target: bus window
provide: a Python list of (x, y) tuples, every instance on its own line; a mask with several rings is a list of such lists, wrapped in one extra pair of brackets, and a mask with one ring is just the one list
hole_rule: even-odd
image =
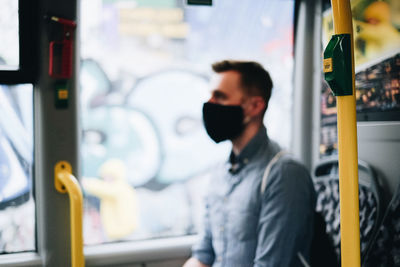
[(209, 82), (212, 75), (211, 64), (222, 59), (258, 60), (270, 72), (275, 86), (265, 121), (269, 135), (285, 147), (289, 146), (291, 127), (293, 24), (294, 1), (242, 1), (238, 3), (228, 0), (217, 1), (211, 6), (188, 6), (182, 1), (171, 0), (159, 1), (95, 1), (82, 0), (81, 5), (81, 68), (80, 79), (82, 139), (81, 147), (83, 187), (86, 196), (85, 205), (84, 237), (86, 245), (123, 240), (136, 240), (193, 234), (197, 232), (201, 210), (201, 198), (213, 166), (228, 159), (229, 143), (216, 145), (209, 139), (202, 125), (202, 105), (210, 96)]
[(0, 35), (2, 36), (2, 40), (0, 43), (0, 70), (15, 70), (19, 69), (19, 36), (18, 32), (19, 27), (18, 16), (18, 1), (12, 0), (0, 0), (1, 9), (0, 12)]
[(33, 86), (25, 83), (24, 85), (8, 86), (0, 85), (0, 253), (4, 253), (30, 251), (35, 249), (35, 207), (32, 195), (33, 140)]

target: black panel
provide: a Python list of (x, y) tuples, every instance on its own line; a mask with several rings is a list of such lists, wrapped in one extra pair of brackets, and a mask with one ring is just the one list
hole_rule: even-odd
[(211, 6), (212, 4), (212, 0), (187, 0), (187, 4), (190, 5), (207, 5)]

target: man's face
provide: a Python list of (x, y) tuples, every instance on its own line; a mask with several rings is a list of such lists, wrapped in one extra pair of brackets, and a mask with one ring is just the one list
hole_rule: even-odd
[(214, 88), (212, 91), (211, 96), (208, 102), (215, 104), (226, 105), (241, 105), (245, 97), (244, 93), (241, 87), (241, 77), (239, 73), (235, 71), (227, 71), (219, 74), (214, 82)]

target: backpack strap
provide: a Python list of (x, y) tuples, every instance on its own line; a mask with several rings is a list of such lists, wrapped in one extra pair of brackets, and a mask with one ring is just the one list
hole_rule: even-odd
[(271, 170), (273, 166), (283, 155), (288, 154), (288, 152), (281, 150), (271, 159), (265, 169), (261, 183), (261, 188), (260, 186), (261, 193), (262, 195), (265, 191), (267, 183), (267, 179)]

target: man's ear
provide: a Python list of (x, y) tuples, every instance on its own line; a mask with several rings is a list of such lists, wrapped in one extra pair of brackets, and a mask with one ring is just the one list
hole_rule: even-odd
[(250, 115), (252, 117), (262, 116), (264, 111), (265, 111), (266, 105), (264, 99), (260, 96), (252, 96), (249, 100), (248, 115)]

